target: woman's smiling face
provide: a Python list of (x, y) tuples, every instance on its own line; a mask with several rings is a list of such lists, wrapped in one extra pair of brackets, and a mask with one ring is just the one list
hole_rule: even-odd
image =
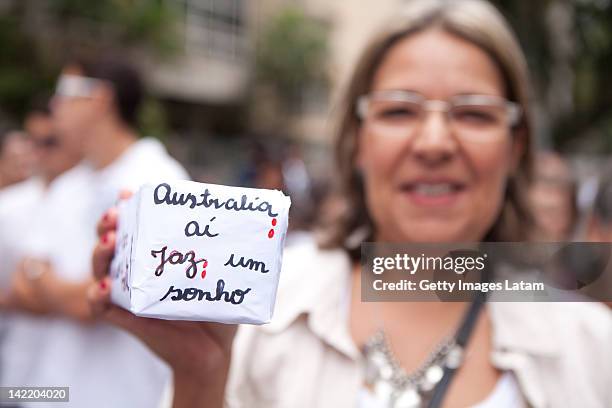
[[(519, 162), (521, 147), (511, 133), (509, 108), (505, 103), (505, 87), (501, 72), (488, 54), (476, 45), (438, 29), (430, 29), (409, 36), (395, 44), (386, 54), (374, 75), (370, 93), (381, 98), (370, 98), (358, 135), (357, 166), (363, 174), (367, 206), (375, 225), (377, 240), (392, 242), (461, 242), (482, 240), (499, 215), (503, 203), (507, 179)], [(450, 116), (444, 113), (451, 106), (455, 106)], [(442, 102), (423, 102), (427, 100), (454, 102), (454, 105)], [(426, 110), (418, 111), (418, 106), (426, 106)], [(406, 91), (393, 94), (387, 91)]]

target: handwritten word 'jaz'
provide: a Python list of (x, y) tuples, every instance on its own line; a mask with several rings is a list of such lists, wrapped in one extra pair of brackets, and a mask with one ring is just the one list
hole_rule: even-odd
[[(165, 265), (168, 264), (174, 265), (181, 264), (187, 264), (186, 275), (189, 278), (194, 278), (197, 273), (197, 267), (199, 263), (202, 263), (203, 268), (206, 268), (209, 262), (205, 259), (196, 260), (196, 256), (194, 251), (189, 251), (184, 254), (178, 251), (172, 251), (167, 256), (167, 246), (165, 246), (159, 250), (152, 250), (151, 255), (155, 258), (161, 257), (160, 263), (155, 270), (155, 275), (160, 276), (163, 274)], [(202, 278), (205, 278), (205, 269), (202, 273)]]

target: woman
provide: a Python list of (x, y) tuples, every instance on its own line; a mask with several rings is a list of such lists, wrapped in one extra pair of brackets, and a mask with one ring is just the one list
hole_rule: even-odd
[[(551, 407), (571, 406), (610, 407), (611, 322), (609, 313), (597, 305), (490, 303), (477, 314), (468, 311), (478, 309), (464, 303), (361, 303), (359, 265), (354, 249), (364, 240), (383, 242), (469, 242), (524, 239), (528, 222), (522, 187), (529, 170), (531, 128), (529, 124), (525, 59), (500, 13), (483, 1), (421, 1), (411, 2), (396, 24), (391, 26), (367, 48), (349, 84), (339, 129), (338, 158), (352, 212), (340, 222), (330, 240), (331, 250), (308, 247), (287, 251), (273, 323), (262, 327), (240, 327), (234, 339), (235, 327), (220, 324), (159, 321), (139, 318), (108, 304), (108, 283), (104, 280), (90, 291), (93, 304), (108, 319), (137, 335), (174, 368), (175, 407), (214, 407), (226, 404), (232, 407), (341, 407), (426, 406), (433, 397), (445, 407)], [(431, 386), (450, 382), (432, 367), (444, 359), (450, 372), (449, 344), (461, 343), (454, 331), (468, 316), (476, 318), (463, 359), (454, 357), (454, 366), (460, 366), (443, 395), (432, 396)], [(103, 237), (94, 255), (96, 274), (104, 278), (114, 245), (116, 216), (113, 210), (99, 228)], [(403, 383), (392, 380), (402, 378), (394, 362), (406, 372)], [(443, 341), (450, 333), (453, 343)]]

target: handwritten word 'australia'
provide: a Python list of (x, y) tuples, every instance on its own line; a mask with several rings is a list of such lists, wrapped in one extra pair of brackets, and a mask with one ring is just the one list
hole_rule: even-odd
[(182, 193), (172, 192), (171, 186), (165, 182), (157, 186), (154, 191), (154, 203), (158, 205), (163, 204), (178, 206), (189, 206), (192, 210), (196, 207), (200, 207), (231, 210), (238, 211), (245, 211), (262, 212), (266, 213), (271, 217), (277, 217), (278, 213), (273, 212), (272, 205), (266, 201), (262, 201), (258, 203), (260, 197), (256, 197), (252, 200), (243, 194), (240, 199), (229, 198), (226, 202), (214, 197), (207, 187), (202, 194)]

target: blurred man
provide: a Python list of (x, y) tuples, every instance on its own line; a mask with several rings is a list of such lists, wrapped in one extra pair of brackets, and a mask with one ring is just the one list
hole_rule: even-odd
[(25, 181), (11, 185), (0, 192), (0, 254), (2, 261), (0, 265), (0, 303), (14, 310), (1, 316), (0, 332), (1, 336), (0, 347), (2, 351), (0, 362), (0, 383), (5, 384), (4, 379), (9, 379), (11, 375), (27, 376), (34, 363), (30, 351), (40, 349), (44, 342), (45, 322), (15, 311), (25, 307), (25, 303), (18, 305), (8, 302), (8, 292), (19, 293), (19, 299), (28, 299), (22, 292), (30, 287), (24, 261), (19, 262), (36, 248), (36, 243), (42, 238), (35, 233), (36, 226), (44, 223), (44, 205), (46, 193), (53, 182), (63, 173), (78, 163), (81, 157), (80, 150), (76, 145), (60, 139), (54, 131), (47, 99), (38, 99), (25, 119), (24, 128), (33, 149), (34, 163), (34, 176)]
[[(601, 179), (591, 215), (588, 221), (586, 237), (588, 241), (608, 243), (612, 246), (612, 167), (608, 167)], [(606, 302), (612, 309), (612, 261), (608, 260), (607, 268), (603, 275), (597, 283), (597, 287), (599, 298), (604, 298), (610, 301)]]
[(45, 200), (45, 223), (37, 229), (37, 234), (47, 238), (44, 246), (33, 254), (36, 259), (25, 266), (27, 279), (22, 282), (26, 288), (15, 292), (14, 304), (23, 306), (24, 311), (49, 315), (44, 347), (31, 351), (35, 364), (28, 376), (9, 378), (12, 384), (39, 386), (70, 386), (70, 402), (67, 407), (153, 407), (160, 398), (164, 386), (170, 379), (170, 370), (136, 339), (127, 333), (105, 324), (91, 321), (85, 290), (91, 281), (90, 260), (95, 241), (95, 225), (102, 213), (116, 201), (122, 189), (134, 190), (146, 182), (188, 178), (184, 169), (169, 156), (161, 143), (151, 138), (139, 139), (136, 131), (138, 111), (143, 94), (140, 78), (135, 70), (118, 59), (93, 62), (80, 61), (66, 65), (60, 77), (51, 107), (56, 131), (69, 140), (80, 140), (85, 160), (54, 183)]
[(23, 132), (14, 130), (5, 131), (0, 134), (0, 189), (25, 180), (33, 174), (34, 159), (31, 145)]
[(26, 117), (24, 121), (24, 128), (34, 149), (34, 155), (36, 162), (36, 174), (43, 180), (44, 184), (48, 186), (59, 176), (69, 169), (75, 166), (82, 158), (82, 149), (79, 140), (69, 140), (56, 132), (50, 112), (48, 99), (44, 98), (36, 101), (31, 110)]
[(81, 158), (80, 148), (74, 143), (64, 143), (54, 131), (47, 99), (40, 99), (34, 105), (26, 117), (24, 123), (24, 128), (28, 138), (28, 142), (32, 147), (32, 154), (34, 165), (34, 176), (25, 181), (14, 184), (0, 191), (0, 250), (3, 254), (3, 261), (0, 265), (0, 289), (6, 289), (6, 280), (11, 276), (15, 269), (17, 259), (24, 256), (24, 251), (33, 237), (28, 236), (32, 226), (38, 222), (37, 217), (40, 213), (39, 208), (46, 190), (57, 177), (77, 164)]
[(534, 181), (531, 186), (528, 195), (536, 227), (536, 231), (532, 239), (536, 241), (551, 242), (558, 242), (570, 240), (574, 231), (577, 218), (576, 185), (570, 168), (563, 158), (554, 152), (538, 152), (535, 162)]

